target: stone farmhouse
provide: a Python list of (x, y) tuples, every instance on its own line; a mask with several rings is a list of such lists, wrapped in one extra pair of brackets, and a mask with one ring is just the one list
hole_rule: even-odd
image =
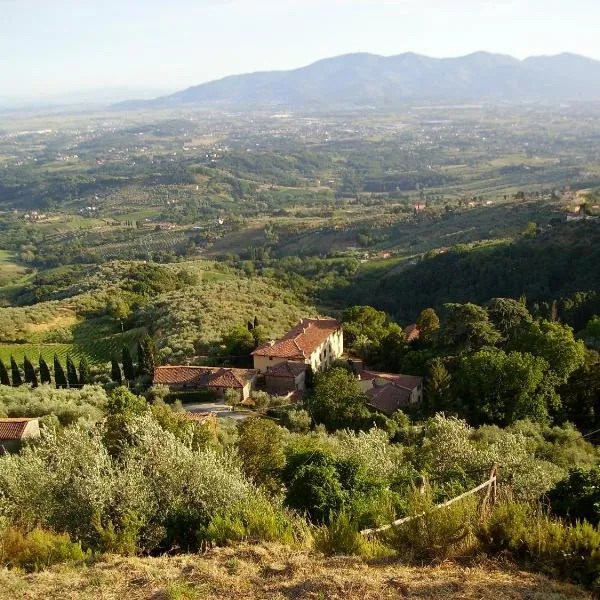
[(172, 390), (185, 391), (203, 389), (214, 391), (216, 396), (223, 397), (227, 389), (239, 390), (242, 401), (250, 398), (251, 392), (255, 385), (258, 372), (253, 369), (245, 369), (218, 367), (188, 366), (160, 366), (155, 369), (153, 380), (153, 385), (166, 385)]
[(261, 346), (252, 353), (254, 361), (254, 368), (261, 373), (265, 373), (270, 369), (281, 363), (288, 362), (298, 362), (311, 367), (315, 371), (324, 370), (335, 360), (343, 354), (343, 334), (341, 326), (337, 320), (330, 318), (310, 318), (303, 319), (279, 340), (272, 340)]
[(37, 418), (0, 418), (0, 454), (7, 452), (18, 451), (21, 447), (24, 441), (28, 439), (33, 439), (40, 436), (39, 421)]
[(423, 378), (416, 376), (384, 373), (362, 370), (358, 374), (361, 389), (367, 396), (369, 405), (379, 411), (390, 414), (407, 406), (421, 402), (423, 398)]
[(304, 391), (307, 366), (309, 366), (315, 371), (323, 370), (330, 366), (332, 362), (343, 355), (343, 334), (341, 326), (337, 320), (329, 318), (309, 318), (303, 319), (280, 339), (267, 342), (253, 352), (254, 368), (264, 375), (268, 393), (281, 395)]

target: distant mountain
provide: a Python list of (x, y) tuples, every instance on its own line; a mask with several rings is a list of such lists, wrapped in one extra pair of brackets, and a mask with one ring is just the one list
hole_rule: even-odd
[(119, 109), (166, 108), (185, 106), (218, 106), (231, 108), (308, 107), (387, 107), (412, 102), (440, 102), (447, 103), (493, 101), (520, 102), (561, 102), (575, 100), (593, 101), (600, 100), (600, 62), (573, 54), (533, 57), (521, 61), (506, 55), (480, 52), (461, 57), (438, 59), (411, 53), (388, 57), (364, 53), (350, 54), (323, 60), (295, 70), (263, 72), (232, 76), (195, 86), (170, 95), (147, 101), (129, 101), (114, 106)]

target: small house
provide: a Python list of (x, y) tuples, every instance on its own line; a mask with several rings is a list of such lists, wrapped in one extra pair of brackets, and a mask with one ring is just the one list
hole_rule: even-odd
[(275, 395), (285, 395), (295, 391), (302, 392), (306, 389), (305, 381), (307, 365), (301, 362), (285, 361), (268, 368), (265, 374), (266, 389), (269, 393)]
[(239, 390), (242, 400), (249, 398), (256, 382), (258, 372), (253, 369), (244, 369), (208, 366), (160, 366), (155, 369), (153, 380), (153, 385), (165, 385), (174, 391), (213, 390), (218, 397), (224, 397), (226, 389)]
[(384, 413), (389, 414), (408, 406), (422, 402), (423, 396), (423, 378), (418, 376), (384, 373), (362, 370), (358, 375), (360, 386), (367, 397), (369, 406)]
[(21, 447), (24, 441), (28, 439), (34, 439), (40, 436), (39, 421), (37, 418), (0, 418), (0, 453), (18, 451)]

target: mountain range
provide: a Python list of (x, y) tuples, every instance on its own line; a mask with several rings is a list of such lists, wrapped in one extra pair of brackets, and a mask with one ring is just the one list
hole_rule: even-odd
[(457, 58), (434, 58), (412, 53), (388, 57), (365, 53), (349, 54), (322, 60), (295, 70), (260, 72), (232, 76), (191, 87), (173, 94), (150, 100), (134, 100), (114, 105), (117, 109), (171, 108), (189, 106), (235, 108), (274, 108), (389, 107), (410, 103), (517, 102), (541, 102), (600, 101), (600, 61), (569, 53), (552, 56), (530, 57), (522, 61), (507, 55), (478, 52)]

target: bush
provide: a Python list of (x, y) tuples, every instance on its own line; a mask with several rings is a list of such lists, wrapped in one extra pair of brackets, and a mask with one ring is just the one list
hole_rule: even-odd
[(184, 404), (189, 403), (204, 403), (215, 402), (218, 398), (218, 394), (212, 390), (195, 390), (191, 391), (178, 391), (169, 393), (164, 399), (168, 403), (179, 401)]
[(382, 557), (391, 554), (391, 550), (375, 538), (370, 539), (361, 535), (358, 530), (358, 524), (347, 513), (343, 512), (334, 517), (328, 525), (323, 525), (316, 530), (314, 537), (314, 548), (327, 556), (336, 555), (357, 555), (367, 558)]
[(292, 432), (305, 433), (310, 429), (312, 422), (310, 414), (306, 410), (300, 409), (298, 410), (292, 410), (283, 414), (282, 421), (283, 425)]
[(54, 564), (68, 562), (79, 562), (92, 555), (88, 552), (84, 552), (79, 542), (72, 542), (67, 533), (58, 534), (38, 527), (26, 534), (14, 527), (10, 527), (0, 534), (0, 564), (9, 567), (15, 567), (23, 569), (28, 572), (40, 571)]
[(413, 489), (408, 498), (408, 514), (412, 516), (425, 514), (391, 529), (383, 537), (391, 547), (396, 548), (407, 560), (428, 560), (439, 559), (443, 560), (462, 553), (472, 545), (475, 526), (478, 517), (477, 498), (473, 496), (464, 499), (444, 508), (434, 509), (433, 499), (430, 491), (423, 494)]
[(501, 504), (494, 511), (489, 520), (480, 525), (477, 535), (486, 551), (490, 553), (505, 551), (511, 552), (515, 559), (526, 566), (554, 576), (558, 576), (589, 586), (597, 586), (600, 590), (600, 530), (586, 522), (568, 525), (561, 521), (552, 518), (543, 510), (524, 504)]
[(572, 522), (580, 520), (585, 520), (596, 526), (600, 525), (600, 466), (589, 470), (575, 469), (570, 472), (567, 478), (557, 483), (555, 487), (547, 493), (552, 511), (555, 515), (568, 519)]

